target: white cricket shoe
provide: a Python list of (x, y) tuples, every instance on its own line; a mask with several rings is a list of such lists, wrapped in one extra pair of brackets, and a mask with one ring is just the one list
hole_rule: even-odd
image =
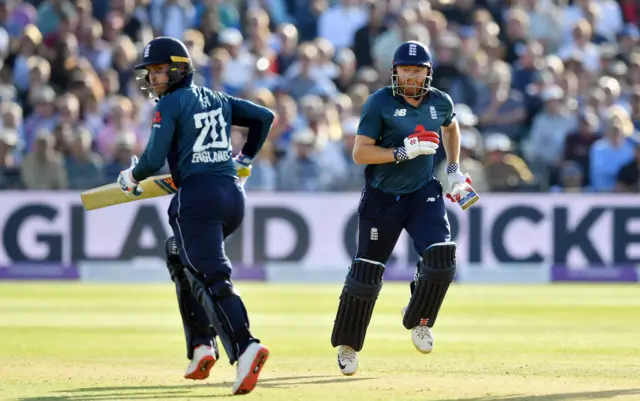
[(212, 347), (205, 345), (199, 345), (194, 350), (193, 357), (186, 370), (184, 378), (195, 380), (205, 380), (209, 375), (210, 369), (215, 365), (216, 361), (215, 355)]
[(269, 351), (265, 346), (258, 343), (251, 343), (238, 359), (237, 364), (237, 376), (232, 389), (232, 393), (235, 395), (246, 394), (250, 393), (256, 386), (259, 375), (263, 367), (269, 356)]
[(341, 371), (343, 375), (349, 376), (353, 375), (357, 372), (358, 368), (358, 359), (357, 352), (352, 348), (348, 346), (339, 346), (338, 355), (338, 364)]
[[(428, 354), (432, 352), (434, 339), (433, 334), (431, 330), (426, 324), (426, 322), (420, 322), (422, 323), (412, 329), (412, 341), (415, 348), (420, 352), (424, 354)], [(402, 313), (403, 318), (407, 308), (406, 305), (402, 310), (401, 315)]]

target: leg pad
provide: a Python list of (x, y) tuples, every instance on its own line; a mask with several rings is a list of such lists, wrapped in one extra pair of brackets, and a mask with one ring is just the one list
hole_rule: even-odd
[(174, 236), (166, 239), (165, 246), (167, 267), (169, 271), (171, 278), (175, 285), (180, 314), (182, 318), (187, 350), (187, 358), (191, 360), (196, 343), (206, 343), (214, 349), (214, 354), (218, 360), (219, 354), (215, 337), (217, 335), (205, 312), (191, 293), (190, 285), (184, 273), (184, 267), (181, 263)]
[(421, 324), (425, 324), (429, 327), (433, 327), (440, 309), (449, 287), (453, 281), (456, 270), (456, 244), (452, 242), (445, 242), (432, 245), (422, 254), (422, 261), (419, 267), (412, 293), (411, 298), (403, 319), (403, 324), (407, 329), (411, 329)]
[(370, 322), (375, 304), (382, 287), (382, 279), (385, 268), (382, 263), (364, 260), (356, 259), (352, 264), (345, 281), (335, 321), (331, 340), (334, 347), (346, 344), (358, 352), (362, 349), (368, 326)]

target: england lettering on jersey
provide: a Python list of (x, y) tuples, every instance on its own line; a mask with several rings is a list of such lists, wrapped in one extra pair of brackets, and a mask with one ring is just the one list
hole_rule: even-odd
[(200, 163), (215, 163), (228, 161), (231, 157), (231, 153), (227, 151), (213, 151), (215, 152), (207, 151), (203, 151), (201, 152), (193, 153), (191, 162), (195, 164)]

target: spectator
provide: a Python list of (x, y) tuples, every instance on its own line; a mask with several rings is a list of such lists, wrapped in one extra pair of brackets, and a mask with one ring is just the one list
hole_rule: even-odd
[(353, 49), (356, 59), (357, 68), (368, 66), (373, 66), (373, 59), (371, 50), (373, 44), (378, 36), (386, 32), (387, 28), (384, 24), (384, 18), (387, 11), (387, 7), (384, 3), (375, 1), (368, 4), (368, 11), (369, 13), (367, 23), (355, 32)]
[(580, 171), (584, 180), (582, 186), (590, 186), (589, 176), (584, 173), (590, 171), (590, 162), (589, 155), (592, 144), (599, 139), (597, 133), (599, 125), (599, 121), (597, 115), (591, 110), (587, 109), (582, 111), (578, 116), (578, 123), (577, 130), (566, 137), (564, 144), (564, 160), (574, 162)]
[[(135, 125), (134, 121), (133, 106), (132, 102), (128, 98), (122, 97), (115, 97), (111, 103), (111, 111), (107, 120), (108, 122), (95, 138), (96, 149), (109, 160), (113, 158), (115, 149), (115, 145), (119, 137), (124, 134), (130, 132), (134, 132), (139, 142), (146, 142), (143, 136), (145, 133)], [(140, 149), (136, 147), (136, 154)]]
[(32, 142), (37, 131), (44, 130), (48, 132), (53, 131), (58, 119), (55, 106), (55, 91), (49, 86), (43, 86), (33, 93), (33, 97), (29, 100), (35, 107), (34, 112), (26, 119), (24, 127), (25, 131), (25, 143), (28, 149), (31, 149)]
[(367, 18), (367, 11), (358, 4), (359, 0), (338, 0), (337, 4), (331, 7), (322, 13), (318, 20), (318, 36), (329, 40), (337, 50), (346, 47), (352, 47), (356, 31), (366, 24)]
[(558, 85), (553, 85), (543, 90), (541, 97), (544, 103), (544, 110), (535, 116), (528, 140), (524, 147), (525, 155), (532, 163), (536, 172), (547, 171), (553, 182), (553, 177), (557, 175), (557, 170), (561, 165), (566, 138), (569, 133), (575, 129), (576, 125), (575, 117), (561, 102), (564, 96), (563, 90)]
[(222, 72), (221, 83), (224, 84), (230, 94), (235, 95), (239, 94), (243, 88), (250, 83), (253, 78), (255, 67), (255, 61), (256, 57), (247, 51), (243, 46), (243, 36), (240, 31), (234, 28), (227, 28), (221, 32), (220, 41), (222, 48), (228, 52), (229, 58), (226, 62), (225, 68)]
[(62, 156), (53, 149), (53, 136), (47, 131), (42, 129), (37, 132), (32, 152), (26, 156), (21, 166), (21, 176), (23, 184), (27, 189), (42, 190), (56, 190), (67, 189), (68, 183), (67, 176)]
[(5, 128), (0, 133), (0, 190), (13, 189), (18, 189), (20, 184), (20, 172), (14, 157), (14, 151), (19, 143), (19, 136), (17, 131)]
[(560, 49), (558, 54), (561, 58), (566, 59), (575, 55), (580, 57), (586, 69), (593, 73), (598, 73), (600, 69), (600, 57), (598, 47), (590, 41), (593, 32), (591, 26), (587, 20), (582, 19), (576, 23), (572, 30), (572, 41)]
[(634, 138), (630, 141), (634, 146), (634, 158), (622, 167), (618, 173), (616, 179), (616, 192), (629, 192), (636, 193), (640, 191), (640, 142), (638, 138)]
[(335, 95), (337, 89), (331, 80), (321, 74), (317, 71), (319, 56), (317, 48), (314, 44), (306, 43), (300, 46), (299, 55), (300, 62), (298, 71), (295, 70), (296, 65), (293, 65), (294, 70), (288, 76), (281, 89), (288, 93), (297, 101), (308, 94), (326, 96)]
[(522, 125), (527, 117), (523, 94), (511, 88), (512, 76), (510, 65), (500, 61), (496, 61), (492, 67), (487, 78), (488, 96), (483, 98), (481, 102), (476, 103), (474, 111), (479, 117), (479, 123), (483, 130), (488, 131), (495, 131), (507, 134), (510, 138), (517, 139), (522, 136)]
[(292, 191), (321, 191), (327, 189), (328, 179), (321, 177), (324, 174), (323, 167), (318, 160), (317, 153), (314, 148), (315, 136), (311, 130), (307, 129), (303, 129), (295, 133), (292, 138), (293, 149), (279, 165), (279, 180), (278, 189)]
[(185, 31), (190, 28), (192, 22), (195, 18), (195, 9), (190, 1), (186, 0), (151, 0), (151, 20), (156, 36), (166, 36), (182, 38)]
[(552, 1), (530, 0), (522, 0), (523, 6), (528, 16), (529, 22), (528, 26), (527, 37), (534, 40), (539, 41), (547, 52), (554, 53), (559, 49), (560, 41), (562, 37), (562, 32), (561, 28), (562, 16), (556, 4)]
[(528, 37), (530, 22), (528, 15), (524, 10), (517, 8), (512, 8), (505, 14), (505, 21), (504, 40), (506, 47), (505, 61), (511, 64), (515, 63), (518, 58), (519, 49), (526, 45), (529, 38)]
[(484, 147), (486, 152), (485, 165), (485, 172), (487, 179), (488, 186), (492, 192), (513, 192), (520, 191), (533, 184), (534, 177), (527, 165), (525, 161), (513, 153), (514, 149), (514, 145), (511, 139), (507, 135), (499, 133), (493, 133), (486, 136)]
[(590, 188), (584, 185), (585, 179), (584, 171), (581, 165), (576, 162), (571, 161), (564, 164), (560, 171), (559, 178), (559, 184), (551, 187), (550, 192), (555, 193), (574, 193), (589, 192)]
[(92, 139), (90, 131), (84, 128), (79, 128), (71, 139), (69, 146), (69, 154), (66, 158), (65, 162), (65, 166), (68, 176), (69, 189), (84, 190), (103, 185), (106, 181), (105, 179), (104, 162), (102, 157), (96, 153), (91, 151), (91, 143)]
[(603, 138), (595, 142), (591, 148), (590, 153), (590, 181), (595, 191), (602, 192), (612, 192), (616, 187), (616, 179), (621, 168), (631, 161), (634, 157), (634, 146), (631, 142), (627, 140), (627, 136), (631, 134), (630, 122), (619, 115), (624, 113), (616, 114), (612, 112), (608, 120), (606, 130)]
[(106, 181), (110, 183), (116, 181), (120, 172), (130, 167), (131, 163), (131, 158), (135, 155), (135, 151), (137, 147), (137, 139), (135, 133), (131, 132), (125, 132), (116, 138), (114, 156), (110, 162), (105, 166), (104, 171)]
[(541, 58), (543, 54), (543, 46), (538, 42), (532, 41), (527, 43), (527, 45), (519, 48), (517, 52), (518, 58), (514, 65), (514, 69), (512, 78), (511, 87), (519, 92), (524, 93), (529, 85), (533, 84), (537, 78), (541, 65)]

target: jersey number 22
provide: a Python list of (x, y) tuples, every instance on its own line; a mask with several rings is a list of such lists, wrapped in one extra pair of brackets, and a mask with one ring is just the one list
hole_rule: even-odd
[[(227, 124), (222, 114), (222, 109), (218, 108), (207, 112), (198, 113), (194, 115), (195, 126), (199, 133), (193, 147), (193, 152), (195, 153), (205, 151), (209, 149), (228, 149), (230, 144), (226, 129)], [(207, 138), (212, 139), (207, 143)]]

